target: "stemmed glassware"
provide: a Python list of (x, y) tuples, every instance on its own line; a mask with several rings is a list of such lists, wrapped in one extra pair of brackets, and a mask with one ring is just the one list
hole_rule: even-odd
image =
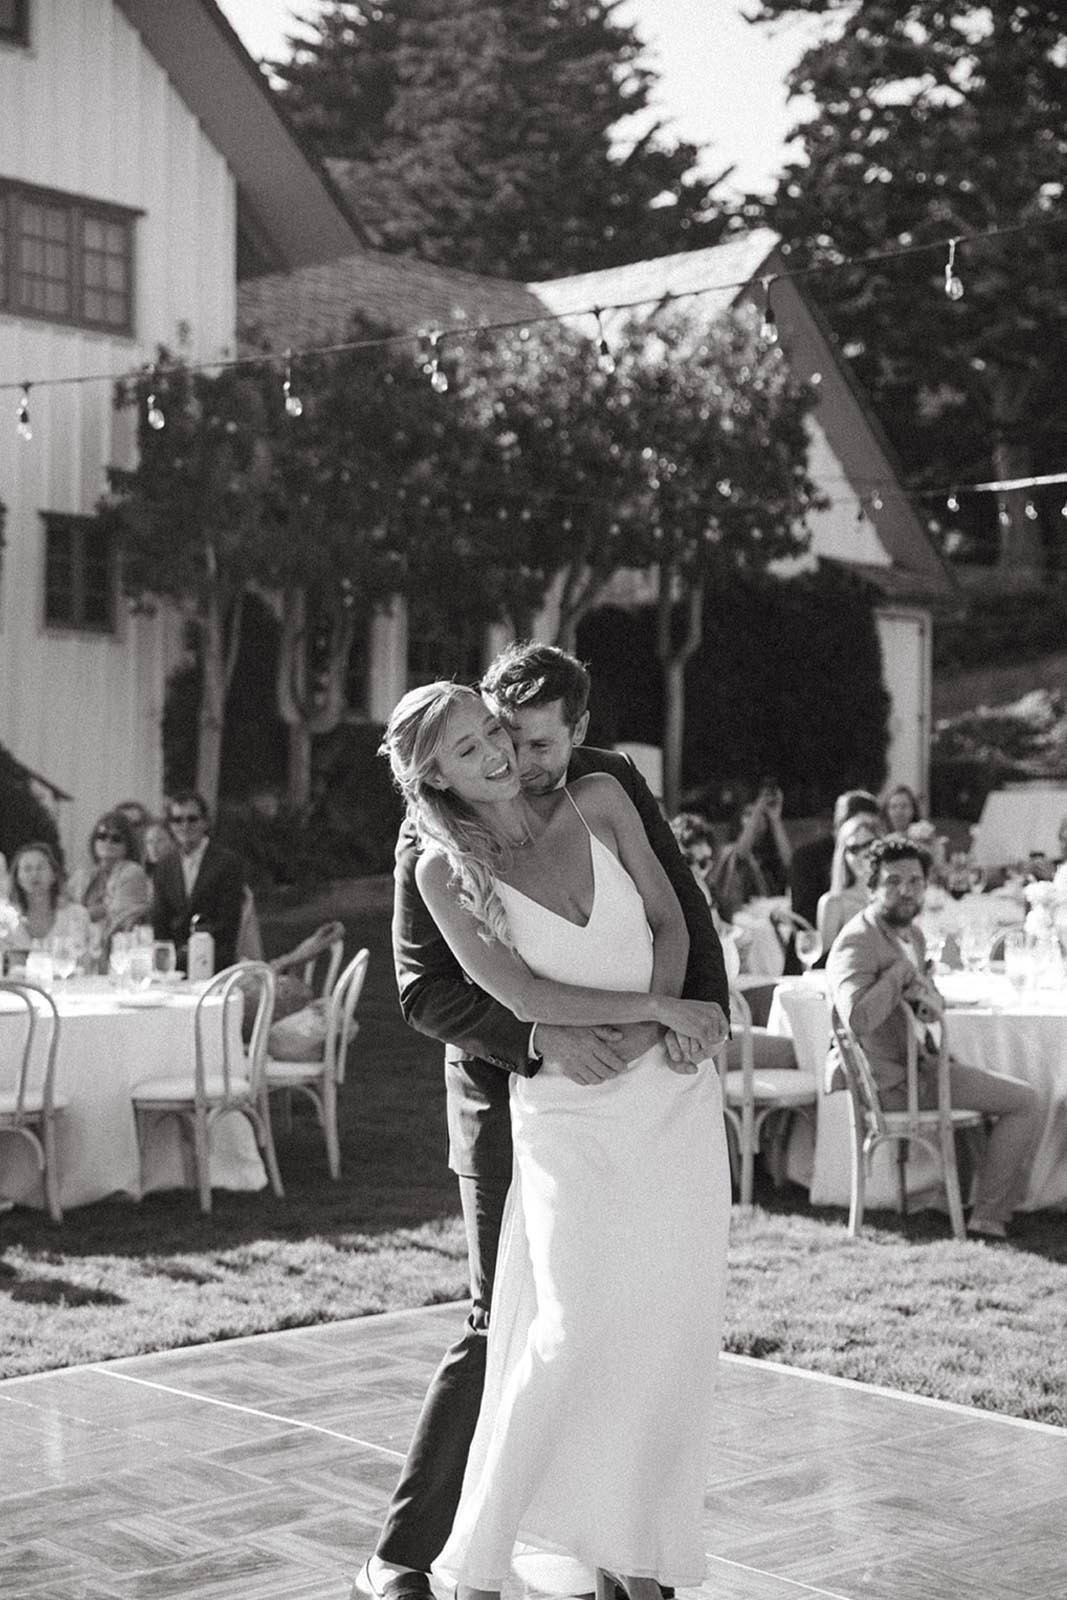
[(797, 928), (794, 937), (794, 949), (806, 972), (810, 972), (823, 954), (823, 941), (818, 931), (811, 928)]
[(72, 977), (77, 969), (79, 950), (78, 941), (68, 936), (55, 935), (50, 939), (48, 947), (52, 958), (52, 969), (55, 980), (63, 981)]

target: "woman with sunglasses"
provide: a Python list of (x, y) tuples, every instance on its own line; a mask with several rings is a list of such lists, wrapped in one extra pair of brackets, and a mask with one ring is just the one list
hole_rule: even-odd
[(140, 847), (137, 830), (122, 810), (111, 810), (99, 818), (90, 835), (91, 867), (78, 873), (73, 887), (76, 898), (84, 905), (98, 934), (103, 954), (106, 959), (112, 935), (148, 920), (151, 891), (140, 857)]
[(824, 953), (828, 953), (833, 940), (850, 919), (865, 908), (868, 898), (866, 883), (866, 853), (874, 842), (886, 832), (879, 817), (861, 812), (845, 822), (839, 830), (835, 845), (829, 891), (821, 896), (818, 903), (816, 925), (821, 938)]

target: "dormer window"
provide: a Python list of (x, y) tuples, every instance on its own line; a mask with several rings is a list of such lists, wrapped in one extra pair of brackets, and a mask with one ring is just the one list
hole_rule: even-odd
[(29, 42), (29, 0), (0, 0), (0, 42), (25, 47)]
[(0, 311), (122, 334), (133, 333), (133, 230), (135, 213), (126, 209), (0, 179)]

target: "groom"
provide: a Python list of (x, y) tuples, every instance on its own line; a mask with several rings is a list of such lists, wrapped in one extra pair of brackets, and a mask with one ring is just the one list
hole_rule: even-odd
[[(449, 1164), (458, 1177), (468, 1248), (472, 1305), (463, 1333), (446, 1354), (431, 1384), (374, 1554), (356, 1577), (353, 1593), (374, 1600), (433, 1600), (428, 1574), (451, 1529), (481, 1400), (495, 1259), (512, 1166), (508, 1074), (534, 1075), (546, 1054), (573, 1080), (591, 1088), (619, 1072), (659, 1037), (654, 1023), (622, 1028), (564, 1027), (537, 1023), (532, 1029), (467, 980), (423, 902), (415, 883), (416, 844), (406, 823), (397, 841), (392, 942), (401, 1008), (409, 1025), (445, 1043)], [(666, 871), (683, 910), (691, 944), (683, 994), (719, 1003), (727, 1033), (728, 987), (720, 944), (705, 902), (648, 787), (629, 758), (612, 751), (582, 748), (588, 721), (589, 675), (578, 660), (554, 646), (534, 642), (511, 645), (494, 660), (481, 684), (482, 693), (512, 732), (523, 790), (539, 796), (589, 772), (608, 772), (620, 782), (641, 816), (650, 844)]]

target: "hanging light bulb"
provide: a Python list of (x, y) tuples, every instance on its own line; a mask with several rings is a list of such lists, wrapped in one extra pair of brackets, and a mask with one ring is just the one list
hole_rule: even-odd
[(1067, 518), (1067, 502), (1066, 500), (1060, 510), (1060, 515), (1065, 518)]
[(1039, 513), (1034, 501), (1027, 499), (1024, 510), (1026, 518), (1031, 521), (1038, 521)]
[(449, 379), (440, 364), (443, 333), (435, 330), (427, 335), (427, 357), (423, 364), (422, 370), (429, 377), (431, 387), (436, 393), (443, 394), (449, 390)]
[(1010, 526), (1011, 518), (1010, 513), (1006, 507), (1001, 507), (998, 511), (998, 520), (999, 524), (1002, 528), (1006, 528)]
[(871, 498), (871, 506), (874, 511), (882, 511), (884, 504), (884, 500), (880, 493), (876, 491)]
[(606, 335), (602, 320), (602, 314), (600, 308), (594, 308), (594, 313), (597, 329), (597, 346), (598, 350), (597, 363), (598, 368), (606, 375), (613, 375), (616, 370), (616, 362)]
[(23, 383), (17, 409), (17, 431), (20, 438), (27, 443), (32, 440), (33, 434), (30, 419), (29, 403), (30, 383)]
[(947, 498), (946, 505), (949, 512), (955, 514), (959, 512), (960, 508), (960, 503), (957, 494), (953, 491)]
[(957, 246), (959, 242), (959, 238), (953, 238), (949, 240), (948, 251), (948, 258), (944, 271), (944, 288), (946, 296), (953, 301), (957, 301), (963, 298), (965, 292), (963, 283), (956, 271), (955, 260)]
[(291, 351), (287, 350), (285, 354), (286, 365), (283, 383), (284, 407), (286, 415), (294, 419), (302, 416), (304, 407), (301, 398), (293, 392), (292, 383)]
[(778, 340), (778, 328), (771, 300), (771, 287), (775, 280), (775, 275), (769, 275), (760, 279), (764, 294), (764, 301), (760, 331), (760, 337), (764, 342), (772, 344)]
[(146, 419), (149, 426), (156, 431), (160, 431), (165, 427), (166, 421), (165, 415), (158, 402), (156, 394), (152, 392), (147, 396), (146, 405)]

